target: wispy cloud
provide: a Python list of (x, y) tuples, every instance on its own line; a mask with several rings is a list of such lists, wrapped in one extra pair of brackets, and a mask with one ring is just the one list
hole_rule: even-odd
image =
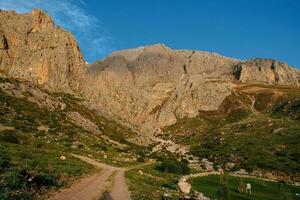
[(73, 33), (79, 42), (79, 44), (85, 56), (88, 61), (94, 61), (101, 58), (109, 52), (111, 51), (111, 45), (112, 39), (108, 31), (105, 30), (101, 24), (100, 20), (94, 16), (89, 14), (84, 8), (87, 3), (83, 0), (17, 0), (6, 0), (1, 2), (0, 3), (0, 8), (4, 10), (14, 10), (20, 13), (29, 12), (34, 8), (40, 8), (47, 12), (51, 17), (53, 17), (56, 24), (68, 30)]

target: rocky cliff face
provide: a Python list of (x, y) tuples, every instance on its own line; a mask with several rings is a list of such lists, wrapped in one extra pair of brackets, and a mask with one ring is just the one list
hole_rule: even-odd
[(299, 86), (299, 70), (290, 67), (285, 63), (277, 61), (270, 59), (254, 59), (241, 63), (234, 67), (234, 72), (237, 79), (244, 83), (251, 82), (258, 82), (276, 84), (286, 85)]
[(13, 11), (0, 11), (0, 70), (4, 71), (9, 76), (26, 79), (43, 86), (50, 90), (61, 91), (70, 91), (70, 88), (77, 88), (78, 87), (75, 75), (78, 75), (82, 69), (83, 61), (83, 57), (80, 51), (77, 43), (70, 33), (56, 26), (50, 17), (40, 10), (34, 9), (31, 13), (23, 14), (18, 14)]
[(185, 50), (173, 50), (161, 44), (114, 52), (106, 58), (86, 67), (78, 46), (71, 34), (54, 25), (52, 19), (46, 14), (39, 10), (34, 10), (29, 14), (17, 14), (11, 11), (0, 11), (0, 69), (10, 76), (26, 79), (43, 86), (52, 91), (64, 91), (75, 90), (87, 99), (89, 107), (127, 123), (145, 133), (159, 133), (162, 127), (174, 124), (178, 118), (195, 117), (202, 111), (217, 110), (223, 101), (237, 84), (255, 82), (299, 86), (299, 71), (290, 67), (286, 64), (277, 61), (265, 59), (257, 59), (245, 61), (229, 58), (214, 53)]
[(206, 111), (217, 110), (225, 98), (230, 95), (233, 88), (240, 83), (263, 83), (299, 86), (297, 75), (297, 70), (290, 67), (287, 64), (272, 60), (266, 59), (257, 59), (245, 61), (229, 58), (213, 53), (197, 51), (181, 50), (173, 50), (163, 45), (162, 44), (115, 52), (103, 60), (89, 66), (89, 75), (94, 85), (85, 90), (85, 95), (91, 97), (92, 102), (103, 110), (139, 127), (145, 132), (150, 132), (154, 130), (159, 133), (161, 128), (175, 123), (178, 118), (193, 117), (197, 116), (200, 111)]
[(91, 97), (92, 102), (106, 112), (111, 113), (126, 121), (139, 127), (145, 132), (153, 130), (160, 132), (160, 128), (175, 123), (177, 118), (192, 117), (197, 116), (200, 110), (216, 110), (223, 100), (227, 96), (231, 93), (231, 89), (234, 85), (231, 81), (235, 78), (230, 74), (232, 66), (236, 65), (241, 61), (234, 59), (227, 58), (216, 54), (197, 51), (177, 50), (173, 50), (163, 45), (160, 44), (151, 46), (116, 52), (101, 61), (89, 66), (89, 76), (94, 86), (84, 91), (85, 95)]

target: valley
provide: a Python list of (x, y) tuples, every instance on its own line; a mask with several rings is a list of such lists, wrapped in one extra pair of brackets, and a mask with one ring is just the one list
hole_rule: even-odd
[[(148, 200), (195, 199), (199, 200), (218, 199), (251, 199), (255, 200), (288, 199), (299, 199), (300, 189), (300, 71), (283, 62), (271, 59), (255, 58), (246, 61), (227, 57), (211, 52), (188, 50), (174, 50), (162, 44), (158, 44), (114, 52), (103, 59), (91, 64), (86, 62), (74, 37), (67, 31), (57, 26), (49, 15), (40, 9), (34, 9), (31, 13), (19, 14), (13, 11), (0, 10), (0, 199), (19, 200), (51, 199), (56, 200), (81, 199)], [(248, 182), (252, 187), (253, 196), (245, 193)]]

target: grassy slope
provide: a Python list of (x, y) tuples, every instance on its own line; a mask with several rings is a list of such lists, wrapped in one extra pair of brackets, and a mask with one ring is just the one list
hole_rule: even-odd
[[(11, 130), (0, 130), (0, 199), (32, 199), (39, 198), (43, 199), (51, 191), (69, 184), (75, 179), (83, 175), (94, 171), (92, 167), (78, 160), (71, 157), (68, 153), (89, 154), (102, 161), (113, 164), (126, 165), (127, 163), (122, 161), (116, 162), (120, 157), (125, 158), (138, 151), (143, 151), (138, 148), (135, 150), (129, 149), (121, 150), (114, 147), (90, 133), (84, 130), (67, 120), (65, 113), (61, 111), (51, 111), (45, 108), (40, 108), (36, 104), (29, 102), (26, 98), (18, 98), (8, 95), (0, 90), (0, 125), (10, 127)], [(123, 136), (118, 133), (130, 132), (129, 130), (117, 125), (110, 121), (100, 118), (97, 122), (104, 126), (103, 134), (110, 135), (116, 134), (115, 138), (121, 141), (125, 141)], [(61, 94), (64, 101), (67, 101), (67, 110), (77, 111), (83, 114), (91, 114), (89, 110), (78, 104), (76, 98), (65, 94)], [(44, 131), (37, 128), (42, 125), (49, 127), (49, 131)], [(16, 80), (1, 79), (1, 82), (13, 82)], [(64, 161), (58, 158), (63, 155), (68, 158)], [(75, 143), (80, 144), (77, 148), (72, 147)], [(103, 157), (103, 153), (107, 155), (106, 159)], [(119, 154), (126, 151), (126, 155)], [(90, 119), (95, 121), (95, 118)]]
[(131, 190), (131, 196), (133, 200), (139, 200), (143, 199), (144, 200), (161, 199), (161, 198), (165, 192), (169, 194), (174, 197), (171, 199), (178, 199), (179, 194), (177, 190), (177, 184), (179, 177), (179, 175), (168, 173), (163, 173), (156, 169), (157, 164), (153, 164), (142, 169), (141, 170), (143, 174), (140, 174), (140, 169), (136, 169), (132, 170), (126, 172), (126, 177), (128, 181), (130, 192)]
[[(224, 195), (223, 199), (238, 200), (275, 200), (273, 199), (280, 200), (290, 200), (297, 199), (295, 194), (300, 191), (299, 187), (289, 185), (278, 182), (272, 182), (255, 179), (245, 178), (241, 179), (241, 178), (225, 175), (225, 178), (223, 179), (227, 189), (227, 195)], [(191, 179), (191, 184), (193, 185), (193, 189), (200, 191), (210, 198), (221, 198), (218, 192), (220, 185), (220, 176), (210, 175), (210, 176), (198, 178)], [(241, 193), (237, 190), (240, 184), (243, 180), (244, 184), (249, 183), (251, 184), (252, 194), (251, 196), (245, 193)]]
[[(2, 131), (0, 140), (1, 150), (0, 168), (1, 184), (0, 198), (13, 199), (30, 199), (43, 195), (52, 190), (67, 184), (74, 178), (92, 170), (90, 166), (68, 156), (66, 161), (60, 161), (58, 156), (65, 155), (69, 152), (91, 154), (97, 159), (113, 164), (124, 150), (116, 149), (88, 133), (67, 120), (63, 112), (52, 112), (40, 108), (24, 99), (14, 98), (1, 93), (0, 100), (1, 124), (16, 128), (12, 131)], [(297, 105), (298, 92), (293, 91), (289, 93), (295, 101), (288, 105), (268, 106), (273, 108), (272, 112), (268, 111), (267, 106), (256, 105), (257, 109), (263, 108), (258, 116), (244, 109), (235, 109), (223, 116), (218, 113), (204, 113), (202, 117), (181, 120), (166, 130), (170, 137), (178, 142), (191, 145), (193, 153), (203, 157), (214, 158), (220, 163), (230, 160), (233, 151), (235, 156), (243, 158), (238, 163), (238, 167), (250, 166), (251, 169), (258, 167), (275, 169), (287, 172), (295, 173), (299, 168), (297, 140), (299, 142), (299, 131)], [(159, 199), (164, 193), (168, 193), (176, 199), (179, 195), (176, 185), (179, 175), (159, 172), (156, 168), (156, 163), (141, 170), (144, 174), (140, 174), (138, 169), (128, 171), (126, 175), (134, 199)], [(130, 137), (133, 133), (128, 129), (122, 127), (109, 120), (95, 115), (87, 109), (80, 105), (80, 101), (72, 96), (64, 94), (54, 94), (60, 96), (68, 106), (66, 110), (75, 111), (95, 122), (99, 127), (103, 127), (103, 133), (120, 142), (128, 144), (131, 148), (124, 151), (144, 156), (144, 150), (125, 141), (124, 136)], [(47, 125), (51, 128), (48, 133), (36, 129), (41, 125)], [(71, 148), (74, 141), (80, 141), (83, 146), (79, 149)], [(28, 182), (27, 175), (38, 177), (39, 182)], [(97, 156), (99, 151), (103, 151), (108, 155), (108, 159)], [(285, 130), (277, 134), (273, 134), (274, 129), (285, 127)], [(249, 104), (249, 99), (242, 95), (238, 97)], [(269, 96), (261, 98), (264, 105), (268, 102)], [(229, 101), (224, 107), (237, 104)], [(255, 147), (250, 153), (248, 146)], [(245, 155), (250, 159), (246, 163)], [(258, 159), (253, 163), (253, 157)], [(272, 166), (263, 166), (267, 163)], [(258, 151), (262, 156), (257, 156)], [(192, 137), (186, 137), (187, 133)], [(283, 149), (281, 145), (286, 145)], [(279, 145), (277, 149), (273, 148)], [(286, 152), (281, 156), (282, 152)]]
[[(70, 151), (70, 147), (75, 138), (78, 140), (85, 137), (83, 131), (67, 121), (61, 113), (49, 112), (48, 110), (40, 108), (24, 99), (12, 97), (0, 92), (0, 120), (2, 125), (14, 127), (14, 130), (5, 130), (1, 132), (0, 139), (1, 148), (0, 151), (1, 159), (0, 161), (1, 183), (0, 199), (31, 199), (39, 195), (43, 195), (46, 190), (62, 186), (67, 183), (70, 177), (79, 176), (92, 170), (92, 168), (88, 165), (70, 157), (66, 154)], [(37, 127), (41, 125), (46, 125), (50, 127), (49, 132), (39, 131)], [(60, 155), (65, 155), (68, 159), (65, 161), (59, 160)], [(34, 179), (30, 180), (31, 176)]]
[[(260, 86), (259, 92), (250, 92), (246, 90), (253, 87), (248, 85), (249, 88), (242, 88), (237, 91), (237, 95), (233, 95), (225, 101), (218, 112), (204, 113), (198, 117), (191, 119), (181, 119), (176, 124), (165, 129), (166, 134), (165, 136), (173, 139), (179, 143), (187, 144), (191, 146), (191, 152), (201, 158), (208, 158), (218, 164), (223, 164), (229, 161), (235, 162), (237, 165), (235, 169), (239, 168), (243, 168), (251, 171), (255, 169), (262, 169), (279, 171), (295, 177), (299, 177), (300, 161), (300, 149), (299, 145), (300, 139), (300, 125), (299, 121), (300, 109), (300, 89), (281, 87)], [(256, 97), (256, 102), (254, 106), (257, 112), (250, 112), (251, 102), (249, 98), (250, 95)], [(282, 95), (276, 95), (273, 91), (279, 91)]]
[[(236, 168), (244, 168), (251, 170), (259, 168), (277, 170), (293, 174), (298, 173), (299, 167), (298, 153), (300, 152), (298, 144), (299, 140), (300, 127), (299, 122), (299, 113), (296, 109), (300, 98), (298, 90), (283, 87), (279, 87), (280, 90), (284, 90), (287, 95), (272, 103), (272, 91), (274, 87), (265, 87), (272, 90), (256, 96), (257, 101), (254, 107), (258, 112), (253, 114), (250, 110), (251, 100), (243, 90), (237, 91), (239, 96), (232, 96), (223, 104), (218, 112), (203, 113), (198, 117), (190, 119), (182, 119), (176, 124), (165, 129), (165, 137), (173, 140), (179, 143), (191, 145), (191, 149), (193, 154), (215, 160), (218, 165), (234, 159), (237, 164)], [(175, 174), (166, 173), (162, 173), (156, 169), (157, 163), (142, 170), (143, 174), (140, 174), (138, 170), (132, 170), (125, 173), (134, 199), (179, 199), (182, 194), (178, 193), (177, 183), (179, 176)], [(278, 193), (277, 184), (272, 182), (266, 182), (256, 179), (244, 179), (248, 182), (251, 182), (254, 189), (255, 198), (240, 194), (236, 192), (236, 181), (240, 179), (230, 177), (228, 180), (233, 181), (229, 194), (232, 199), (276, 199), (273, 194), (280, 199), (284, 199)], [(198, 178), (192, 180), (193, 189), (203, 192), (211, 197), (215, 197), (219, 184), (219, 180), (216, 176), (202, 179)], [(282, 184), (281, 192), (286, 191), (285, 196), (289, 196), (299, 189), (288, 185)], [(279, 128), (286, 128), (278, 133), (272, 133)], [(169, 198), (163, 197), (164, 194), (170, 194)], [(241, 105), (236, 99), (247, 105)], [(256, 187), (262, 188), (256, 192)]]

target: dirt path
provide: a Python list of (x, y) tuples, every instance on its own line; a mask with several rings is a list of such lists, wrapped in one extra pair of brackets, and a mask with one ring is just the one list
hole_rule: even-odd
[(108, 191), (113, 200), (130, 200), (130, 194), (127, 186), (125, 180), (124, 173), (127, 169), (110, 166), (96, 161), (88, 157), (76, 155), (71, 154), (75, 157), (85, 162), (100, 168), (102, 169), (101, 172), (98, 172), (88, 177), (82, 179), (78, 182), (74, 184), (69, 188), (64, 189), (55, 194), (50, 200), (96, 200), (100, 198), (103, 192)]

